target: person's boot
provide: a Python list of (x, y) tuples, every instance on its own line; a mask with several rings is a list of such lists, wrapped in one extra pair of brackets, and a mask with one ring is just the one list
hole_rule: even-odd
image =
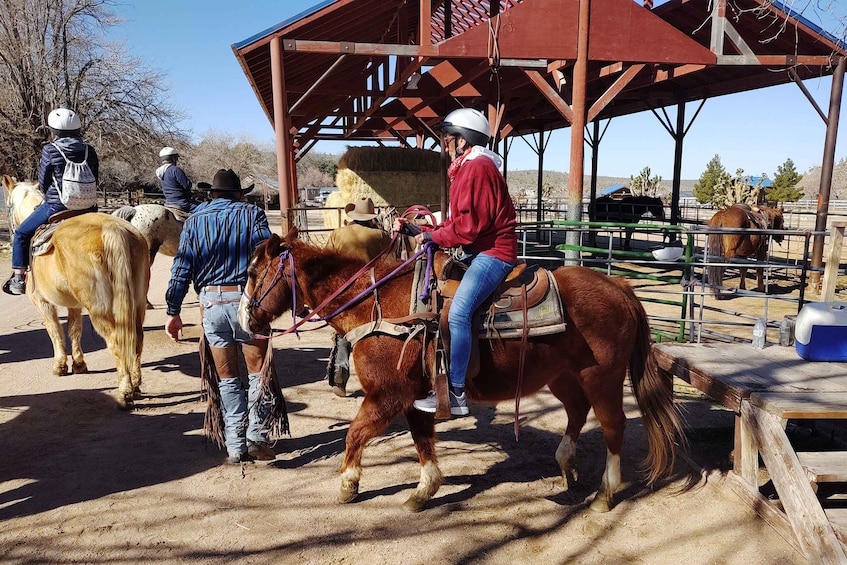
[(2, 290), (6, 293), (12, 295), (23, 295), (26, 291), (26, 278), (24, 274), (13, 273), (9, 279), (3, 284)]
[(350, 342), (340, 335), (336, 334), (334, 340), (334, 346), (330, 354), (330, 381), (334, 394), (340, 397), (346, 397), (346, 385), (350, 377), (349, 360), (351, 347)]
[(249, 456), (261, 461), (270, 461), (276, 459), (276, 454), (269, 441), (269, 435), (265, 423), (271, 411), (272, 403), (269, 397), (263, 395), (261, 390), (262, 378), (260, 373), (250, 373), (248, 377), (248, 387), (247, 399), (248, 403), (247, 452)]

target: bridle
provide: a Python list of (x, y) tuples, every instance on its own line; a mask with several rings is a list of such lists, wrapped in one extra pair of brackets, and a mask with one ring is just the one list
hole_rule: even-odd
[[(318, 305), (311, 310), (310, 315), (297, 321), (296, 286), (296, 278), (294, 258), (289, 248), (284, 248), (277, 257), (278, 263), (266, 289), (254, 298), (245, 291), (244, 295), (250, 309), (255, 308), (272, 315), (270, 311), (263, 306), (264, 301), (280, 281), (288, 280), (292, 296), (292, 326), (285, 330), (278, 332), (269, 331), (267, 335), (253, 333), (253, 338), (268, 339), (294, 332), (304, 323), (317, 321), (328, 322), (359, 302), (416, 260), (423, 254), (427, 255), (426, 283), (420, 299), (424, 300), (429, 298), (429, 284), (435, 252), (439, 246), (433, 242), (426, 242), (419, 250), (382, 278), (374, 282), (361, 292), (331, 313), (323, 316), (318, 315), (326, 306), (351, 286), (380, 259), (394, 249), (399, 233), (392, 236), (392, 242), (382, 252), (367, 263)], [(261, 276), (256, 278), (259, 283), (253, 289), (261, 289), (263, 283), (268, 277), (274, 261), (272, 260)], [(285, 275), (284, 262), (289, 262), (289, 275)]]

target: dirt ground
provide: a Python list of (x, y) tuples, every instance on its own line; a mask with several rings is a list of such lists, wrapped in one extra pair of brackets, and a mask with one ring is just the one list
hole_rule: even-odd
[[(345, 433), (363, 398), (354, 375), (347, 398), (337, 398), (322, 379), (331, 340), (327, 329), (274, 340), (293, 433), (276, 443), (277, 461), (236, 467), (224, 464), (225, 454), (206, 442), (201, 432), (204, 406), (199, 402), (198, 315), (196, 296), (190, 294), (182, 317), (188, 325), (183, 343), (175, 344), (164, 336), (164, 295), (171, 260), (159, 256), (154, 265), (150, 297), (156, 308), (146, 315), (143, 362), (144, 396), (133, 412), (119, 412), (112, 397), (116, 382), (113, 360), (86, 319), (83, 341), (90, 373), (57, 378), (50, 374), (52, 349), (38, 313), (26, 298), (0, 295), (0, 415), (0, 561), (4, 563), (411, 563), (544, 563), (745, 564), (806, 563), (805, 559), (725, 486), (732, 439), (733, 416), (680, 386), (678, 398), (685, 408), (691, 445), (688, 454), (702, 469), (680, 460), (676, 478), (650, 489), (638, 468), (647, 444), (633, 398), (628, 394), (628, 425), (622, 463), (624, 485), (611, 512), (597, 515), (583, 501), (598, 488), (606, 451), (595, 420), (589, 420), (577, 447), (580, 484), (564, 492), (554, 457), (567, 417), (549, 392), (521, 402), (521, 439), (516, 442), (512, 430), (513, 405), (471, 406), (471, 416), (437, 424), (440, 463), (446, 482), (424, 512), (410, 515), (400, 508), (417, 483), (419, 468), (413, 444), (401, 420), (366, 449), (360, 498), (347, 506), (336, 503)], [(9, 272), (9, 254), (0, 255), (0, 274)]]

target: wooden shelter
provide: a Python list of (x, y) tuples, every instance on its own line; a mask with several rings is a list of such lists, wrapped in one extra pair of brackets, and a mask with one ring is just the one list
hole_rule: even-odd
[[(325, 0), (307, 11), (231, 46), (276, 132), (281, 209), (289, 209), (296, 199), (296, 159), (321, 140), (380, 141), (422, 147), (437, 143), (436, 125), (448, 112), (461, 106), (487, 110), (495, 144), (504, 141), (508, 160), (508, 139), (518, 135), (538, 135), (539, 171), (543, 166), (545, 133), (570, 126), (569, 219), (579, 220), (583, 190), (585, 130), (593, 149), (590, 176), (596, 178), (602, 119), (652, 110), (675, 140), (673, 203), (679, 199), (684, 137), (698, 111), (686, 122), (686, 103), (728, 94), (795, 82), (827, 125), (816, 230), (825, 230), (847, 51), (844, 44), (774, 0), (672, 0), (653, 9), (650, 0), (544, 0)], [(829, 109), (820, 109), (802, 83), (803, 79), (834, 75)], [(812, 261), (821, 264), (823, 238), (815, 242)], [(672, 205), (671, 222), (678, 221), (678, 208)], [(676, 119), (669, 118), (667, 107), (676, 107)]]

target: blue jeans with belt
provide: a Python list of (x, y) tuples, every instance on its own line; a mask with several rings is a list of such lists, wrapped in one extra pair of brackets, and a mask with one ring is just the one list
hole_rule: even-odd
[(32, 214), (22, 221), (20, 225), (16, 228), (12, 245), (12, 269), (26, 269), (29, 265), (29, 247), (32, 239), (37, 229), (42, 225), (47, 223), (51, 215), (66, 209), (63, 205), (57, 203), (53, 204), (48, 202), (44, 202), (35, 209)]
[[(263, 424), (270, 412), (271, 401), (261, 396), (261, 374), (257, 372), (248, 374), (248, 389), (245, 394), (243, 383), (239, 377), (221, 378), (220, 382), (221, 404), (224, 420), (226, 446), (229, 455), (239, 455), (247, 452), (247, 441), (260, 442), (268, 442), (268, 430)], [(199, 295), (199, 302), (203, 308), (203, 326), (204, 334), (209, 345), (214, 348), (223, 348), (236, 347), (239, 343), (246, 344), (253, 341), (252, 336), (240, 327), (237, 318), (237, 309), (242, 293), (238, 291), (226, 291), (203, 289)]]
[(472, 344), (474, 340), (472, 322), (474, 313), (493, 293), (513, 268), (514, 265), (483, 253), (480, 253), (470, 259), (470, 266), (463, 276), (453, 299), (448, 316), (448, 322), (450, 334), (450, 383), (453, 388), (464, 388), (471, 352)]

